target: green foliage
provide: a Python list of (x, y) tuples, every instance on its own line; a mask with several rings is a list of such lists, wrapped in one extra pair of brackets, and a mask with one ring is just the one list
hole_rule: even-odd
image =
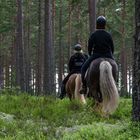
[(14, 28), (15, 23), (13, 21), (16, 11), (15, 8), (13, 8), (15, 4), (15, 1), (11, 0), (11, 1), (4, 0), (6, 1), (0, 1), (0, 33), (8, 32), (13, 30)]
[(130, 115), (131, 117), (132, 105), (132, 101), (127, 99), (122, 99), (124, 100), (121, 100), (118, 108), (114, 114), (113, 113), (112, 117), (116, 117), (122, 120), (124, 120), (125, 118), (125, 120), (129, 119), (130, 120), (131, 119)]
[(60, 100), (53, 97), (31, 96), (24, 93), (17, 94), (13, 94), (9, 95), (10, 91), (3, 91), (0, 97), (0, 139), (10, 140), (14, 139), (23, 140), (29, 140), (27, 139), (34, 140), (34, 139), (43, 140), (49, 139), (56, 140), (54, 139), (61, 140), (82, 140), (111, 140), (138, 139), (140, 138), (139, 129), (139, 124), (131, 122), (131, 108), (132, 104), (131, 99), (121, 99), (120, 104), (118, 108), (109, 118), (105, 118), (94, 112), (92, 107), (93, 103), (91, 99), (87, 99), (87, 105), (81, 105), (78, 101), (74, 101), (70, 102), (69, 99)]
[(72, 139), (79, 140), (83, 139), (86, 140), (117, 140), (125, 140), (123, 139), (129, 140), (138, 139), (140, 138), (140, 134), (138, 133), (139, 129), (137, 125), (137, 127), (132, 124), (115, 124), (111, 125), (106, 123), (94, 123), (91, 125), (85, 126), (81, 126), (81, 128), (77, 131), (76, 131), (71, 134), (67, 132), (64, 134), (63, 139), (66, 140), (74, 140)]
[[(58, 59), (60, 54), (59, 53), (59, 40), (61, 37), (62, 49), (63, 50), (62, 54), (64, 57), (64, 65), (67, 66), (68, 59), (68, 48), (71, 44), (71, 49), (77, 42), (81, 43), (85, 52), (87, 51), (87, 44), (90, 32), (89, 29), (88, 1), (82, 0), (63, 0), (61, 5), (61, 1), (55, 1), (54, 12), (54, 18), (53, 16), (54, 24), (54, 40), (55, 56), (56, 68), (58, 68), (58, 64), (59, 60)], [(132, 47), (133, 43), (134, 27), (133, 28), (134, 22), (134, 1), (130, 0), (124, 1), (126, 2), (125, 9), (125, 20), (122, 19), (122, 1), (118, 0), (100, 0), (97, 4), (97, 15), (105, 15), (107, 19), (107, 30), (112, 33), (115, 44), (115, 59), (119, 62), (121, 46), (122, 46), (122, 37), (125, 40), (126, 48)], [(25, 60), (29, 53), (28, 61), (33, 69), (33, 71), (36, 67), (37, 59), (36, 55), (38, 46), (38, 30), (40, 25), (41, 30), (40, 35), (40, 39), (42, 48), (41, 49), (43, 52), (44, 38), (44, 2), (42, 1), (40, 2), (41, 6), (41, 22), (39, 26), (39, 1), (35, 0), (23, 0), (23, 12), (24, 46), (26, 51), (26, 46), (29, 50), (28, 53), (25, 53)], [(0, 44), (1, 60), (5, 59), (4, 60), (3, 65), (4, 67), (8, 65), (12, 66), (14, 64), (13, 61), (8, 61), (14, 58), (15, 54), (14, 55), (16, 43), (16, 28), (17, 22), (16, 24), (17, 14), (17, 5), (15, 0), (0, 0), (0, 34), (1, 42)], [(13, 67), (11, 79), (13, 80), (9, 85), (15, 86), (15, 73), (13, 71), (16, 67)], [(62, 17), (61, 22), (62, 30), (60, 33), (60, 7), (62, 11)], [(123, 36), (121, 31), (123, 23), (125, 28), (125, 33)], [(68, 39), (71, 33), (70, 43), (69, 43)], [(69, 23), (70, 27), (71, 32), (69, 34)], [(10, 64), (4, 64), (8, 62)], [(4, 58), (9, 58), (7, 60)]]

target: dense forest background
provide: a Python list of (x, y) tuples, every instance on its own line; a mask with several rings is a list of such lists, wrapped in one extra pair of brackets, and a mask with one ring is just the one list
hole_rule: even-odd
[[(104, 15), (107, 20), (107, 31), (111, 32), (114, 40), (115, 48), (115, 58), (119, 66), (118, 79), (118, 86), (121, 96), (131, 96), (132, 90), (132, 55), (134, 44), (134, 1), (130, 0), (100, 0), (96, 1), (96, 5), (90, 6), (90, 1), (80, 0), (57, 0), (59, 1), (53, 0), (51, 1), (47, 0), (43, 1), (39, 0), (7, 0), (3, 1), (1, 0), (0, 3), (0, 70), (0, 88), (10, 88), (17, 89), (37, 95), (42, 93), (45, 94), (57, 94), (63, 78), (68, 73), (67, 64), (70, 57), (73, 52), (72, 47), (79, 42), (82, 46), (84, 51), (87, 52), (87, 42), (92, 29), (89, 25), (91, 25), (90, 19), (92, 15), (94, 19), (99, 15)], [(96, 11), (96, 14), (91, 12), (91, 10)]]
[[(35, 139), (40, 140), (52, 139), (61, 140), (79, 140), (83, 139), (87, 140), (91, 139), (98, 140), (122, 140), (127, 139), (132, 140), (136, 140), (140, 139), (140, 122), (140, 117), (140, 0), (64, 0), (0, 0), (0, 139), (11, 140)], [(87, 52), (87, 42), (90, 35), (95, 29), (96, 18), (100, 15), (104, 15), (107, 20), (107, 26), (106, 30), (112, 34), (115, 46), (115, 59), (119, 67), (117, 84), (120, 96), (119, 105), (115, 112), (106, 117), (95, 111), (93, 107), (94, 102), (91, 98), (86, 98), (87, 104), (82, 106), (80, 102), (75, 100), (70, 102), (68, 98), (61, 100), (57, 98), (62, 81), (68, 72), (68, 67), (67, 65), (70, 57), (73, 53), (73, 46), (78, 43), (82, 45), (84, 52)]]

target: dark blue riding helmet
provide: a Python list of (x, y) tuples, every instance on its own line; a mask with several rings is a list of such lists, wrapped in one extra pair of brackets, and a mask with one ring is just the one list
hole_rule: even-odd
[(81, 45), (80, 44), (76, 44), (74, 47), (74, 50), (79, 51), (83, 50), (82, 49)]
[(105, 26), (106, 24), (106, 18), (103, 16), (99, 16), (96, 21), (97, 25), (100, 26)]

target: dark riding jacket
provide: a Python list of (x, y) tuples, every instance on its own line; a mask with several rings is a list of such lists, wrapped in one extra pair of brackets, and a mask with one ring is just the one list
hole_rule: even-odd
[(87, 55), (79, 52), (77, 53), (76, 53), (73, 55), (71, 57), (68, 64), (69, 69), (69, 73), (64, 79), (62, 83), (62, 84), (64, 87), (69, 78), (73, 73), (81, 73), (81, 68), (87, 59), (89, 57)]
[(93, 33), (91, 35), (88, 42), (88, 52), (90, 56), (89, 58), (84, 64), (81, 69), (82, 81), (83, 85), (86, 86), (86, 80), (84, 80), (85, 74), (87, 70), (90, 65), (91, 62), (96, 59), (101, 57), (104, 58), (109, 58), (114, 59), (113, 55), (114, 51), (114, 46), (112, 38), (110, 34), (111, 33), (109, 33), (102, 29), (99, 29), (97, 30)]
[(111, 33), (109, 33), (103, 29), (99, 29), (97, 30), (93, 33), (91, 35), (88, 42), (88, 52), (90, 56), (93, 55), (97, 55), (97, 57), (108, 57), (113, 58), (112, 54), (114, 53), (114, 46), (112, 38), (110, 34)]
[(86, 54), (80, 53), (74, 53), (76, 54), (72, 55), (69, 61), (68, 67), (69, 65), (69, 71), (72, 72), (81, 72), (81, 68), (86, 60), (87, 60), (88, 56)]

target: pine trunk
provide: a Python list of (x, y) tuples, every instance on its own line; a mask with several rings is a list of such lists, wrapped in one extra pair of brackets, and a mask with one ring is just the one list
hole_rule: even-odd
[(90, 28), (90, 33), (94, 32), (96, 27), (96, 0), (88, 0), (89, 16), (89, 23), (90, 27), (89, 30)]
[(23, 13), (23, 0), (17, 0), (17, 9), (18, 7), (17, 12), (17, 35), (16, 33), (17, 44), (16, 44), (17, 46), (16, 51), (17, 49), (16, 56), (17, 54), (16, 61), (16, 74), (17, 72), (16, 79), (17, 84), (23, 92), (24, 90), (25, 92), (25, 86), (24, 81), (25, 83), (24, 75), (25, 77), (24, 72), (24, 48), (23, 33), (23, 15), (22, 17)]
[(122, 43), (121, 48), (122, 46), (121, 51), (121, 72), (122, 76), (120, 77), (122, 77), (121, 82), (121, 94), (122, 96), (126, 96), (127, 90), (127, 57), (126, 53), (125, 40), (125, 18), (126, 14), (125, 9), (125, 0), (122, 0), (123, 9), (122, 10), (122, 22), (123, 22), (121, 31), (122, 35)]
[(140, 7), (139, 9), (140, 5), (140, 1), (139, 0), (135, 0), (135, 24), (136, 28), (134, 29), (136, 29), (135, 38), (134, 55), (132, 56), (134, 57), (133, 60), (134, 58), (133, 64), (134, 62), (133, 67), (133, 96), (132, 94), (133, 100), (133, 115), (132, 117), (134, 121), (140, 121)]
[(62, 35), (61, 37), (62, 31), (62, 0), (60, 0), (60, 4), (59, 17), (59, 62), (58, 77), (58, 83), (60, 88), (62, 82), (63, 68), (63, 59), (62, 44)]
[(42, 83), (42, 78), (41, 74), (42, 70), (42, 64), (41, 66), (42, 62), (41, 64), (42, 60), (42, 56), (41, 41), (41, 33), (42, 29), (41, 26), (42, 28), (41, 23), (41, 17), (42, 13), (41, 6), (41, 0), (38, 0), (38, 37), (37, 52), (36, 54), (37, 56), (36, 72), (36, 93), (39, 94), (42, 90), (41, 91)]
[(54, 84), (54, 75), (53, 71), (54, 73), (53, 67), (54, 69), (53, 58), (54, 60), (53, 56), (52, 39), (52, 13), (51, 9), (52, 7), (51, 0), (45, 0), (45, 27), (44, 32), (45, 36), (44, 45), (44, 78), (43, 82), (44, 86), (43, 84), (45, 94), (49, 94), (48, 95), (52, 94), (54, 89), (53, 90)]
[(25, 42), (24, 40), (25, 46), (24, 51), (25, 55), (24, 53), (25, 59), (25, 65), (24, 63), (25, 67), (25, 82), (26, 92), (31, 92), (31, 87), (30, 82), (31, 84), (31, 58), (30, 60), (31, 52), (31, 36), (30, 38), (31, 34), (31, 28), (30, 13), (30, 0), (28, 3), (27, 9), (27, 13), (25, 17), (26, 19), (26, 25), (27, 23), (25, 34), (25, 38), (24, 36)]
[(69, 1), (68, 10), (68, 14), (69, 12), (68, 19), (68, 57), (67, 61), (68, 63), (71, 55), (71, 3)]

